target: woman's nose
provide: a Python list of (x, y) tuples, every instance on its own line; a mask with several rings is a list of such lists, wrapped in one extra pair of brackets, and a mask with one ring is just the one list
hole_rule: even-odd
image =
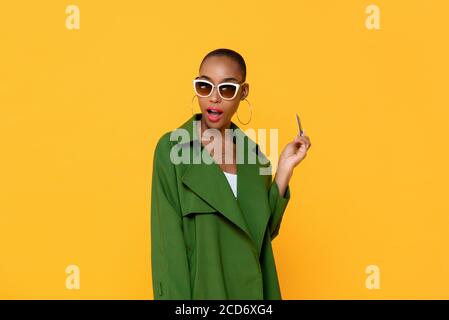
[(210, 97), (210, 101), (212, 102), (216, 102), (220, 100), (219, 91), (218, 93), (218, 88), (216, 87), (214, 87), (212, 91), (212, 93)]

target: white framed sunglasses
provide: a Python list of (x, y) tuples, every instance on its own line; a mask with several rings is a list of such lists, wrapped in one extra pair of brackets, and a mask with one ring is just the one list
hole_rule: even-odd
[(209, 81), (202, 79), (198, 79), (198, 77), (193, 80), (193, 84), (194, 90), (197, 95), (201, 97), (207, 97), (211, 95), (215, 87), (217, 87), (220, 97), (225, 100), (231, 100), (235, 98), (241, 85), (245, 83), (240, 83), (224, 82), (219, 84), (215, 86), (214, 84)]

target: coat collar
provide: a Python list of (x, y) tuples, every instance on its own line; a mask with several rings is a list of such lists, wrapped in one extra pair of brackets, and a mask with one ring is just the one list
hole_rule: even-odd
[(245, 134), (235, 123), (231, 122), (231, 127), (234, 131), (237, 140), (244, 141), (244, 157), (242, 163), (237, 162), (237, 200), (222, 170), (207, 151), (203, 151), (204, 147), (200, 142), (194, 123), (201, 120), (202, 114), (198, 113), (193, 116), (179, 128), (189, 131), (189, 139), (182, 142), (183, 146), (189, 144), (193, 152), (202, 152), (205, 160), (198, 164), (190, 163), (181, 178), (182, 182), (208, 204), (245, 232), (255, 246), (259, 255), (261, 250), (266, 229), (270, 215), (270, 208), (267, 197), (266, 178), (259, 173), (259, 167), (266, 166), (257, 162), (253, 164), (247, 161), (248, 149), (256, 158), (265, 156), (259, 150), (258, 145)]

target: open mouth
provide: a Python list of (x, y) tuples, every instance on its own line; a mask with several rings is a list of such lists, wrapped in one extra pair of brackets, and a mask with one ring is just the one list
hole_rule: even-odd
[(208, 114), (212, 115), (217, 116), (221, 115), (223, 112), (221, 109), (213, 107), (209, 107), (205, 110), (209, 113)]
[(207, 118), (212, 122), (218, 122), (222, 116), (224, 111), (216, 107), (209, 107), (206, 109), (207, 113)]

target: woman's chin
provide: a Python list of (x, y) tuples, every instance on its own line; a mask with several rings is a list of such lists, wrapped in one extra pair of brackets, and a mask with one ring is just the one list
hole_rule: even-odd
[(216, 115), (212, 115), (207, 112), (201, 114), (206, 123), (209, 128), (214, 128), (218, 129), (222, 128), (225, 124), (225, 119), (226, 121), (225, 114), (223, 113), (218, 116)]

